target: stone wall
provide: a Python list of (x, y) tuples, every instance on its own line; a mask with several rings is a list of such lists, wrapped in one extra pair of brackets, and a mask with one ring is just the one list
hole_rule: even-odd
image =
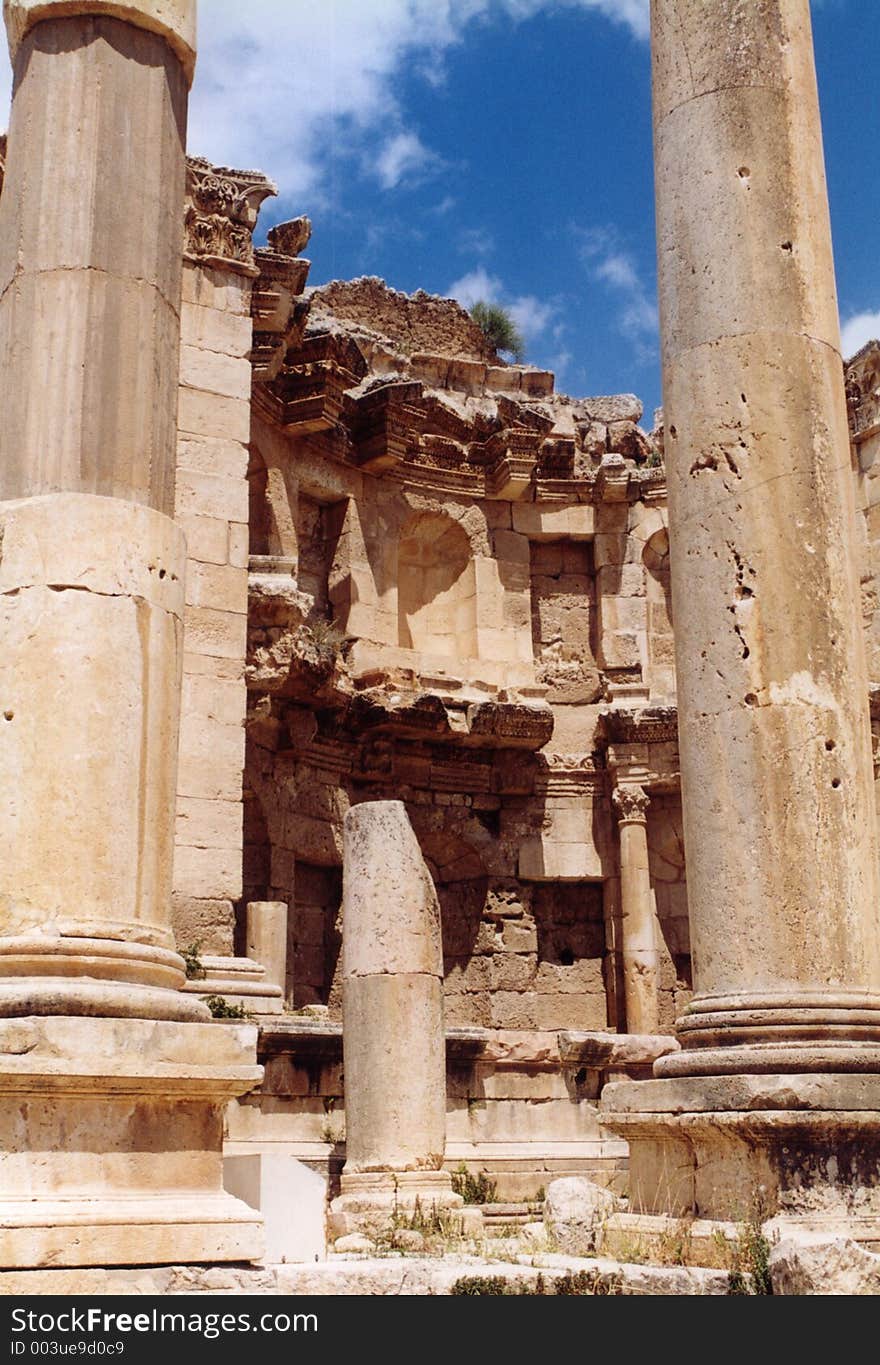
[(233, 952), (233, 904), (241, 897), (242, 785), (246, 699), (244, 672), (247, 624), (248, 504), (247, 466), (250, 423), (251, 278), (187, 261), (185, 265), (181, 331), (181, 375), (176, 496), (176, 518), (188, 537), (183, 683), (174, 878), (174, 927), (179, 944), (199, 942), (208, 953)]

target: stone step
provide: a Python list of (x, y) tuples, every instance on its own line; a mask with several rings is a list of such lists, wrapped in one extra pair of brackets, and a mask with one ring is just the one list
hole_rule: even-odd
[(543, 1204), (533, 1203), (497, 1203), (480, 1205), (483, 1216), (483, 1224), (486, 1234), (490, 1236), (504, 1235), (514, 1229), (520, 1229), (529, 1223), (541, 1221)]

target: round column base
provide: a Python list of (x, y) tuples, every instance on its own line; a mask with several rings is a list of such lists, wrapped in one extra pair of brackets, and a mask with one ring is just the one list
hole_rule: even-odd
[(0, 1019), (56, 1016), (117, 1018), (196, 1023), (210, 1022), (212, 1016), (206, 1005), (194, 995), (169, 988), (143, 986), (120, 980), (108, 981), (70, 978), (60, 974), (56, 976), (16, 977), (0, 980)]
[(659, 1059), (654, 1069), (657, 1077), (789, 1072), (880, 1072), (880, 996), (866, 992), (800, 992), (696, 997), (683, 1017), (676, 1021), (676, 1034), (681, 1046), (680, 1053)]

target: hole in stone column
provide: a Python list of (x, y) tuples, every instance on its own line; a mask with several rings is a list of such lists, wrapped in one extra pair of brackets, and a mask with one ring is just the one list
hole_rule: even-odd
[(834, 740), (829, 738), (825, 742), (825, 747), (826, 751), (831, 752), (836, 748), (836, 744)]
[(166, 571), (164, 568), (159, 570), (159, 579), (164, 580), (166, 576)]
[(841, 786), (841, 778), (834, 778), (831, 783), (832, 788), (836, 790)]
[(749, 178), (750, 174), (750, 168), (747, 166), (741, 166), (738, 170), (738, 174), (740, 178), (745, 179)]
[(14, 712), (10, 710), (6, 710), (4, 713), (4, 718), (8, 723), (14, 719)]
[(793, 249), (793, 244), (789, 239), (781, 243), (781, 249), (787, 253), (791, 253)]
[(747, 401), (746, 394), (743, 392), (741, 392), (741, 401), (744, 403), (748, 402)]
[(757, 695), (752, 692), (745, 694), (744, 701), (747, 706), (755, 706), (757, 703)]
[(669, 429), (669, 433), (671, 437), (675, 438), (677, 435), (677, 431), (675, 426), (671, 425)]

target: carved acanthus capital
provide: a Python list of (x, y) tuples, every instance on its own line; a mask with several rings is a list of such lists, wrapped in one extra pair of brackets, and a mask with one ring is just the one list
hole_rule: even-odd
[(617, 813), (617, 817), (620, 822), (634, 822), (645, 823), (650, 797), (640, 785), (628, 784), (616, 787), (612, 794), (612, 801)]
[(186, 259), (253, 277), (258, 274), (252, 240), (261, 204), (267, 197), (277, 194), (277, 187), (260, 172), (245, 172), (214, 166), (203, 158), (187, 158), (184, 255)]

